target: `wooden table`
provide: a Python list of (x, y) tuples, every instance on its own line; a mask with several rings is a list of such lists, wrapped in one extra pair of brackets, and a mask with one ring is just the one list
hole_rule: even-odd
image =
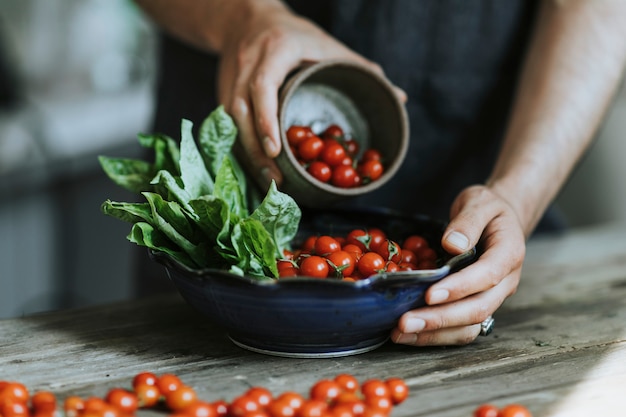
[(536, 416), (626, 416), (626, 224), (577, 230), (564, 236), (536, 239), (529, 244), (527, 260), (520, 289), (497, 313), (495, 332), (468, 346), (447, 348), (413, 348), (389, 343), (374, 351), (356, 356), (328, 359), (296, 359), (267, 356), (243, 350), (232, 344), (224, 332), (192, 311), (177, 294), (77, 310), (56, 312), (0, 321), (0, 379), (19, 380), (32, 390), (49, 389), (62, 398), (70, 394), (103, 396), (113, 386), (127, 387), (135, 373), (148, 370), (159, 374), (169, 372), (177, 374), (206, 400), (231, 399), (253, 385), (262, 385), (277, 393), (292, 390), (305, 394), (315, 381), (345, 372), (354, 374), (359, 380), (400, 376), (410, 385), (410, 397), (392, 412), (394, 416), (469, 417), (478, 405), (487, 402), (501, 406), (514, 402), (525, 404)]

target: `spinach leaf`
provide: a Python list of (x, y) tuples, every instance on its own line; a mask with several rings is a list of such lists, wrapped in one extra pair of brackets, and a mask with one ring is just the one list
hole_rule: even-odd
[(180, 164), (181, 178), (185, 190), (192, 199), (206, 194), (210, 194), (213, 190), (213, 180), (206, 168), (201, 155), (194, 140), (192, 130), (193, 123), (188, 120), (183, 120), (181, 126), (181, 141)]
[(141, 146), (153, 149), (155, 154), (154, 166), (155, 172), (159, 170), (166, 170), (178, 175), (180, 171), (179, 161), (180, 159), (180, 151), (177, 142), (173, 139), (166, 135), (160, 134), (154, 134), (150, 135), (144, 134), (138, 134), (138, 140)]
[(101, 166), (109, 178), (116, 184), (127, 190), (136, 193), (151, 190), (150, 182), (155, 173), (153, 165), (140, 160), (117, 158), (113, 158), (102, 156), (98, 157)]

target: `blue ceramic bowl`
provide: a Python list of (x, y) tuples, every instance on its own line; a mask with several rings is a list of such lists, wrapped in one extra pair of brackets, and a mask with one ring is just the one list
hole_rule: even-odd
[(151, 252), (152, 258), (165, 266), (170, 277), (182, 296), (189, 304), (225, 329), (234, 343), (244, 348), (261, 353), (290, 357), (333, 357), (350, 355), (373, 350), (385, 342), (400, 316), (405, 312), (424, 305), (424, 292), (433, 283), (472, 262), (476, 255), (475, 249), (451, 258), (439, 246), (445, 223), (420, 216), (407, 217), (387, 212), (356, 212), (326, 211), (303, 217), (298, 234), (301, 240), (312, 234), (344, 235), (354, 228), (379, 227), (391, 238), (400, 240), (412, 233), (422, 234), (439, 253), (437, 269), (379, 274), (357, 282), (299, 277), (259, 281), (249, 277), (238, 276), (225, 271), (212, 269), (192, 270), (178, 263), (162, 252)]

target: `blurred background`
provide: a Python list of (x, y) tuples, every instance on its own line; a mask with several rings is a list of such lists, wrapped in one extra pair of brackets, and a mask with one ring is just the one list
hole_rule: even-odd
[[(153, 109), (152, 87), (154, 80), (155, 39), (154, 30), (131, 0), (1, 0), (0, 5), (0, 319), (38, 312), (124, 300), (134, 296), (131, 259), (137, 247), (125, 240), (130, 225), (101, 214), (100, 205), (106, 199), (130, 201), (136, 198), (115, 186), (103, 174), (97, 160), (97, 155), (141, 157), (135, 134), (149, 130)], [(626, 168), (622, 161), (626, 151), (626, 89), (622, 88), (593, 147), (581, 163), (559, 197), (558, 204), (573, 227), (586, 227), (594, 224), (626, 221)]]

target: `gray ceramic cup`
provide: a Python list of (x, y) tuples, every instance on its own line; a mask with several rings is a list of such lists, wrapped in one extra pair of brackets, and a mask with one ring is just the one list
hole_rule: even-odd
[[(363, 65), (345, 61), (324, 61), (303, 67), (288, 78), (279, 92), (279, 122), (281, 134), (282, 150), (276, 161), (284, 176), (280, 189), (294, 198), (299, 205), (310, 207), (324, 207), (342, 200), (368, 193), (382, 186), (392, 178), (404, 160), (408, 148), (409, 132), (408, 120), (404, 104), (397, 96), (391, 83), (385, 78)], [(320, 181), (311, 176), (291, 152), (285, 132), (292, 125), (310, 126), (317, 133), (332, 124), (338, 124), (345, 133), (358, 141), (361, 152), (368, 148), (375, 148), (381, 152), (385, 170), (382, 176), (376, 180), (355, 188), (341, 188)]]

